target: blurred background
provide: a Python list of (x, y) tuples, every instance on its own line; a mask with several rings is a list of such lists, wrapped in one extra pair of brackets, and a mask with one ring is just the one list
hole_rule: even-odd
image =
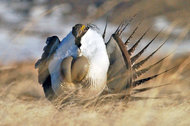
[[(165, 52), (172, 48), (176, 40), (181, 42), (176, 46), (177, 48), (176, 53), (180, 55), (189, 54), (190, 52), (189, 36), (190, 21), (189, 23), (190, 15), (190, 1), (186, 0), (116, 0), (0, 0), (0, 64), (4, 65), (9, 63), (35, 60), (41, 56), (43, 47), (48, 36), (57, 35), (61, 39), (68, 34), (76, 23), (92, 23), (97, 25), (100, 29), (101, 32), (105, 25), (106, 19), (108, 16), (108, 23), (109, 35), (113, 32), (121, 21), (128, 20), (135, 15), (136, 16), (124, 34), (124, 40), (139, 22), (142, 22), (136, 36), (141, 35), (148, 27), (152, 26), (150, 31), (143, 41), (144, 43), (154, 35), (162, 29), (164, 29), (158, 40), (153, 44), (158, 44), (161, 40), (170, 35), (171, 38), (161, 52)], [(132, 41), (138, 38), (139, 37), (134, 37)]]

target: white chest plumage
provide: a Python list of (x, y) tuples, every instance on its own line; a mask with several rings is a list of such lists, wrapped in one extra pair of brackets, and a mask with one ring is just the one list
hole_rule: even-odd
[(100, 91), (101, 93), (101, 89), (103, 90), (106, 84), (107, 78), (107, 73), (109, 65), (109, 61), (106, 49), (105, 43), (101, 35), (96, 30), (90, 29), (89, 29), (81, 39), (81, 48), (80, 46), (81, 55), (85, 56), (88, 59), (89, 63), (89, 70), (87, 75), (86, 78), (90, 80), (90, 89)]

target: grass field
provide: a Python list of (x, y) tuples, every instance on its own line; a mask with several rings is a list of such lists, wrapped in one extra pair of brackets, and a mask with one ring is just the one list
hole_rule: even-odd
[[(58, 0), (50, 2), (45, 0), (40, 4), (36, 4), (36, 1), (43, 1), (41, 0), (29, 1), (29, 3), (23, 3), (28, 0), (20, 1), (9, 0), (0, 2), (0, 18), (0, 100), (0, 126), (76, 126), (74, 125), (84, 126), (98, 125), (107, 126), (190, 126), (190, 74), (189, 35), (190, 26), (189, 19), (189, 2), (184, 0), (166, 0), (154, 1), (142, 0), (138, 1), (118, 0), (112, 0), (108, 1), (100, 0), (77, 0)], [(149, 39), (161, 29), (164, 28), (162, 37), (158, 36), (159, 39), (166, 38), (171, 34), (171, 41), (163, 46), (164, 50), (161, 54), (166, 56), (165, 51), (169, 52), (179, 45), (183, 47), (175, 51), (186, 53), (182, 55), (179, 54), (171, 56), (161, 64), (145, 74), (144, 77), (158, 73), (177, 65), (180, 65), (175, 69), (133, 89), (131, 96), (124, 99), (118, 99), (119, 94), (112, 94), (104, 95), (88, 101), (84, 101), (80, 99), (77, 100), (73, 98), (61, 105), (58, 103), (52, 103), (45, 98), (41, 85), (38, 83), (37, 72), (34, 68), (35, 61), (32, 60), (38, 57), (42, 50), (42, 45), (47, 37), (55, 34), (61, 38), (65, 36), (71, 28), (77, 22), (90, 22), (102, 19), (103, 23), (101, 21), (98, 23), (104, 26), (106, 17), (108, 16), (109, 24), (108, 28), (113, 29), (112, 27), (124, 20), (134, 15), (138, 15), (137, 21), (134, 25), (138, 24), (137, 22), (142, 21), (141, 26), (137, 32), (137, 37), (131, 38), (135, 40), (145, 31), (147, 27), (153, 26), (147, 37)], [(146, 64), (147, 66), (162, 58), (159, 54)], [(20, 61), (5, 66), (6, 61)], [(136, 93), (139, 90), (145, 90), (144, 92)], [(179, 43), (185, 39), (186, 43)], [(154, 48), (158, 44), (160, 44), (155, 42)], [(153, 49), (147, 49), (150, 53)]]
[[(149, 73), (150, 74), (156, 73), (163, 70), (168, 66), (180, 64), (178, 68), (151, 81), (134, 89), (141, 89), (146, 87), (156, 87), (150, 90), (132, 95), (127, 101), (127, 99), (123, 100), (115, 98), (113, 94), (107, 98), (99, 98), (93, 101), (89, 101), (85, 104), (81, 104), (80, 100), (75, 102), (71, 100), (70, 102), (64, 104), (60, 110), (59, 106), (55, 106), (44, 97), (43, 91), (41, 85), (38, 84), (37, 79), (37, 72), (34, 68), (34, 62), (17, 63), (6, 67), (1, 65), (0, 70), (0, 125), (4, 126), (8, 126), (12, 125), (16, 126), (31, 125), (45, 125), (49, 126), (78, 125), (84, 126), (85, 125), (119, 125), (123, 126), (130, 125), (153, 126), (151, 125), (160, 126), (190, 126), (190, 81), (189, 77), (190, 73), (190, 59), (187, 55), (182, 57), (170, 59), (159, 66)], [(164, 85), (166, 86), (157, 87), (160, 85)], [(158, 59), (156, 58), (152, 60)]]

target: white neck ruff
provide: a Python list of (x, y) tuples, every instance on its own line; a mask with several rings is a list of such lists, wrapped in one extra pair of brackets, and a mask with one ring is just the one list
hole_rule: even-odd
[(96, 30), (90, 29), (89, 29), (81, 39), (81, 45), (80, 49), (81, 51), (81, 55), (85, 56), (89, 61), (89, 70), (88, 74), (86, 78), (89, 79), (90, 79), (91, 82), (90, 82), (92, 90), (93, 90), (93, 88), (97, 90), (97, 89), (101, 89), (103, 90), (106, 85), (107, 77), (107, 73), (109, 65), (109, 59), (108, 57), (106, 48), (105, 43), (101, 35)]

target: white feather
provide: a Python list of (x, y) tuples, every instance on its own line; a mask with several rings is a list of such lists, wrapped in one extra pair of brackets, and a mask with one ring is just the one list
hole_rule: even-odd
[(95, 30), (90, 28), (84, 35), (81, 39), (81, 48), (80, 46), (81, 55), (85, 56), (89, 61), (89, 70), (87, 75), (86, 78), (91, 80), (91, 87), (90, 89), (99, 91), (100, 92), (103, 90), (106, 85), (107, 77), (107, 73), (109, 65), (109, 60), (106, 49), (105, 43), (103, 39), (101, 34), (100, 34)]

